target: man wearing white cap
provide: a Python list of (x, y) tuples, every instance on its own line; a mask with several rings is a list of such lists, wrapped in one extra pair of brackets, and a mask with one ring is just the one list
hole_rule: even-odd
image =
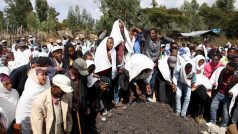
[(34, 134), (68, 134), (71, 132), (72, 128), (72, 118), (71, 114), (72, 102), (72, 96), (71, 92), (73, 91), (71, 84), (70, 79), (64, 75), (59, 74), (55, 76), (54, 76), (52, 80), (52, 84), (51, 89), (45, 91), (39, 95), (37, 97), (32, 103), (31, 122), (32, 130)]
[(61, 73), (59, 74), (64, 74), (65, 72), (65, 70), (63, 68), (63, 47), (61, 46), (57, 46), (59, 45), (55, 46), (51, 49), (51, 53), (52, 59), (51, 57), (52, 64), (51, 68), (52, 66), (55, 70), (56, 75), (57, 74)]

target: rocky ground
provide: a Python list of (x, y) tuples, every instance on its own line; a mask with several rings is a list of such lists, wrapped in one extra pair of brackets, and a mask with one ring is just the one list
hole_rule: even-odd
[(124, 109), (123, 107), (115, 109), (110, 110), (109, 114), (106, 116), (108, 120), (104, 122), (97, 120), (97, 128), (100, 134), (106, 134), (194, 134), (217, 133), (211, 128), (207, 128), (205, 124), (199, 125), (195, 122), (193, 118), (189, 118), (189, 121), (176, 116), (171, 108), (167, 105), (163, 105), (159, 103), (133, 103), (133, 104)]

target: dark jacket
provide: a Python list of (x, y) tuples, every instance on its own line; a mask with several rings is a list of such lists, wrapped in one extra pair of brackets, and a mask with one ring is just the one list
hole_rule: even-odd
[(21, 66), (13, 70), (10, 75), (13, 86), (13, 88), (17, 90), (19, 94), (19, 96), (21, 96), (23, 91), (24, 91), (24, 89), (25, 83), (28, 77), (27, 75), (28, 71), (32, 68), (31, 67), (29, 62), (28, 64)]

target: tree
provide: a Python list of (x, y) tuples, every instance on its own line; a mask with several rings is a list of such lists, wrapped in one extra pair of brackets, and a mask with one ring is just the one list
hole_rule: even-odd
[(227, 12), (234, 11), (234, 6), (235, 0), (217, 0), (216, 3), (216, 8), (217, 6), (220, 10), (221, 8), (222, 10)]
[(36, 0), (35, 4), (36, 12), (38, 16), (40, 22), (45, 21), (46, 21), (48, 13), (49, 6), (48, 5), (47, 0)]
[(4, 27), (4, 20), (3, 13), (4, 12), (0, 11), (0, 31), (3, 31)]
[(199, 15), (199, 5), (196, 0), (193, 0), (190, 2), (186, 0), (185, 0), (183, 5), (182, 5), (181, 9), (183, 12), (185, 17), (186, 16), (188, 20), (187, 26), (188, 24), (187, 31), (193, 31), (202, 30), (206, 29), (206, 26), (204, 22), (202, 17), (200, 16)]
[(70, 30), (74, 32), (78, 30), (77, 27), (78, 29), (78, 23), (79, 19), (75, 13), (75, 10), (74, 12), (73, 7), (70, 7), (68, 11), (68, 14), (66, 22), (67, 22), (67, 25)]
[[(136, 21), (135, 21), (138, 16), (137, 16), (140, 10), (140, 0), (99, 0), (100, 2), (100, 8), (103, 14), (104, 18), (102, 19), (109, 18), (113, 21), (109, 21), (107, 25), (112, 25), (112, 23), (110, 22), (116, 21), (114, 20), (121, 19), (126, 24), (130, 27), (137, 23)], [(109, 28), (108, 30), (110, 30)], [(105, 17), (106, 16), (108, 17)]]
[(8, 5), (8, 6), (5, 11), (6, 12), (9, 23), (10, 24), (15, 25), (17, 22), (19, 25), (23, 25), (24, 29), (25, 28), (27, 27), (27, 23), (26, 18), (27, 14), (31, 12), (33, 9), (32, 5), (30, 0), (5, 0), (5, 1)]
[(157, 4), (156, 0), (152, 0), (152, 3), (151, 4), (153, 8), (157, 7), (158, 6), (158, 2)]
[(27, 24), (27, 28), (30, 32), (34, 32), (35, 31), (36, 32), (38, 28), (39, 24), (40, 23), (36, 14), (37, 13), (31, 12), (29, 13), (28, 13), (26, 18)]
[(49, 7), (47, 20), (42, 22), (41, 24), (41, 28), (43, 31), (47, 31), (48, 33), (52, 32), (56, 32), (58, 30), (59, 24), (57, 17), (59, 14), (55, 9), (56, 8), (50, 7)]

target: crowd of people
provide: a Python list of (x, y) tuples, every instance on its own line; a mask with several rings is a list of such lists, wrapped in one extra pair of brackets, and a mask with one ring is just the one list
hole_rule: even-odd
[[(155, 103), (157, 102), (163, 105), (170, 105), (174, 110), (176, 116), (180, 116), (186, 121), (193, 117), (198, 124), (206, 123), (209, 126), (219, 124), (221, 128), (226, 129), (229, 124), (233, 125), (238, 123), (238, 101), (237, 97), (238, 93), (238, 72), (237, 68), (238, 62), (238, 47), (229, 43), (221, 47), (217, 47), (206, 42), (200, 45), (188, 43), (179, 44), (174, 41), (164, 44), (156, 29), (150, 29), (147, 33), (138, 28), (133, 28), (128, 31), (122, 20), (116, 20), (113, 25), (111, 33), (107, 36), (104, 30), (101, 34), (96, 44), (84, 39), (63, 37), (63, 39), (54, 40), (50, 40), (50, 44), (44, 45), (37, 43), (37, 39), (30, 35), (20, 39), (10, 46), (5, 39), (1, 41), (0, 49), (0, 133), (31, 134), (75, 134), (98, 133), (95, 124), (97, 118), (101, 121), (106, 121), (111, 108), (126, 107), (133, 103), (144, 103), (142, 102)], [(208, 123), (204, 122), (206, 118)]]

